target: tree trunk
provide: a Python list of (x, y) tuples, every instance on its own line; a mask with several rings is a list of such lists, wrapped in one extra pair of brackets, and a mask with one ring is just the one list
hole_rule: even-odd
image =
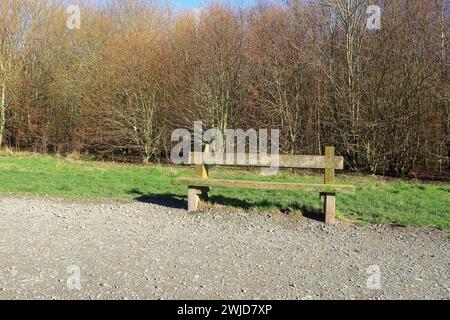
[(1, 147), (3, 143), (5, 126), (6, 118), (6, 83), (3, 83), (2, 88), (1, 98), (0, 105), (0, 147)]

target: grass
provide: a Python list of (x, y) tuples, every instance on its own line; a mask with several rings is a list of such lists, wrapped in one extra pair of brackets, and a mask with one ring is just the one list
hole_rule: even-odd
[[(76, 198), (101, 199), (105, 198), (130, 199), (159, 203), (170, 206), (184, 206), (186, 191), (185, 187), (172, 185), (171, 180), (178, 176), (192, 176), (195, 170), (188, 167), (154, 165), (150, 166), (122, 165), (111, 163), (78, 160), (20, 153), (16, 154), (1, 153), (0, 158), (0, 194), (27, 194)], [(336, 183), (357, 185), (356, 195), (338, 195), (337, 205), (338, 215), (341, 219), (349, 219), (364, 224), (370, 223), (395, 224), (406, 226), (431, 227), (450, 231), (450, 186), (442, 184), (427, 184), (370, 176), (339, 174)], [(312, 217), (320, 217), (321, 206), (318, 193), (275, 191), (240, 190), (215, 188), (211, 192), (210, 202), (222, 204), (258, 211), (294, 211), (299, 210)], [(323, 178), (321, 174), (296, 174), (285, 170), (274, 177), (262, 177), (257, 170), (247, 170), (216, 167), (212, 169), (211, 176), (219, 178), (261, 180), (314, 182), (321, 183)]]

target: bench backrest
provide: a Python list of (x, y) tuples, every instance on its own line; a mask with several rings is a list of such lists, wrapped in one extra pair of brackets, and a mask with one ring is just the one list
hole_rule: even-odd
[[(325, 152), (325, 156), (286, 155), (279, 155), (279, 168), (294, 168), (317, 169), (325, 169), (324, 178), (324, 184), (335, 184), (335, 170), (344, 170), (344, 159), (340, 156), (335, 156), (335, 147), (326, 147)], [(236, 155), (234, 159), (246, 160), (239, 162), (235, 161), (230, 163), (225, 160), (226, 155), (221, 156), (222, 161), (218, 161), (215, 165), (234, 166), (267, 167), (271, 166), (270, 157), (262, 158), (259, 154), (256, 162), (250, 162), (249, 155), (243, 155), (239, 159)], [(201, 153), (197, 153), (191, 152), (188, 160), (188, 164), (196, 164), (196, 176), (203, 178), (208, 178), (209, 174), (208, 165), (205, 164), (203, 154), (208, 153), (208, 151)]]
[[(330, 167), (336, 170), (342, 170), (344, 167), (344, 158), (339, 156), (335, 156), (333, 151), (333, 156), (329, 159), (325, 156), (294, 155), (279, 155), (279, 168), (292, 168), (315, 169), (325, 169)], [(243, 155), (235, 155), (235, 159), (231, 163), (226, 161), (225, 155), (221, 156), (218, 161), (214, 162), (214, 165), (229, 166), (263, 167), (267, 167), (270, 166), (271, 162), (270, 156), (264, 157), (258, 155), (256, 160), (256, 162), (251, 161), (249, 154)], [(202, 165), (206, 164), (203, 157), (209, 153), (197, 153), (191, 152), (189, 157), (188, 164)], [(239, 163), (236, 159), (243, 159)]]

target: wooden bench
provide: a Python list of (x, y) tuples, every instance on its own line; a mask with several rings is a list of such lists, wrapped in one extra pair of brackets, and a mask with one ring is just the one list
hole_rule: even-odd
[[(240, 189), (275, 190), (304, 191), (312, 191), (319, 192), (324, 205), (325, 223), (330, 224), (334, 224), (336, 220), (336, 193), (354, 194), (356, 187), (349, 185), (339, 185), (335, 184), (335, 170), (342, 170), (344, 166), (344, 158), (336, 156), (334, 147), (326, 147), (325, 156), (279, 155), (279, 168), (324, 169), (324, 184), (260, 181), (233, 180), (223, 179), (213, 179), (209, 177), (209, 166), (204, 164), (202, 157), (198, 157), (195, 153), (191, 153), (189, 157), (189, 164), (196, 164), (196, 177), (179, 177), (172, 182), (177, 185), (188, 185), (188, 211), (192, 212), (197, 210), (200, 201), (206, 200), (211, 187), (220, 187)], [(258, 159), (257, 164), (248, 165), (248, 163), (240, 164), (233, 164), (230, 166), (243, 166), (266, 167), (267, 163)], [(229, 164), (222, 164), (229, 166)]]

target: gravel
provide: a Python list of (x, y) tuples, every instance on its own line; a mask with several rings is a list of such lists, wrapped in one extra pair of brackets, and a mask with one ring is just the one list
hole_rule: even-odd
[(448, 233), (435, 230), (380, 226), (360, 227), (342, 222), (335, 226), (327, 226), (319, 222), (295, 215), (251, 213), (223, 207), (212, 207), (191, 215), (182, 209), (149, 203), (98, 202), (78, 201), (49, 198), (2, 196), (0, 200), (0, 299), (450, 299), (450, 238)]

